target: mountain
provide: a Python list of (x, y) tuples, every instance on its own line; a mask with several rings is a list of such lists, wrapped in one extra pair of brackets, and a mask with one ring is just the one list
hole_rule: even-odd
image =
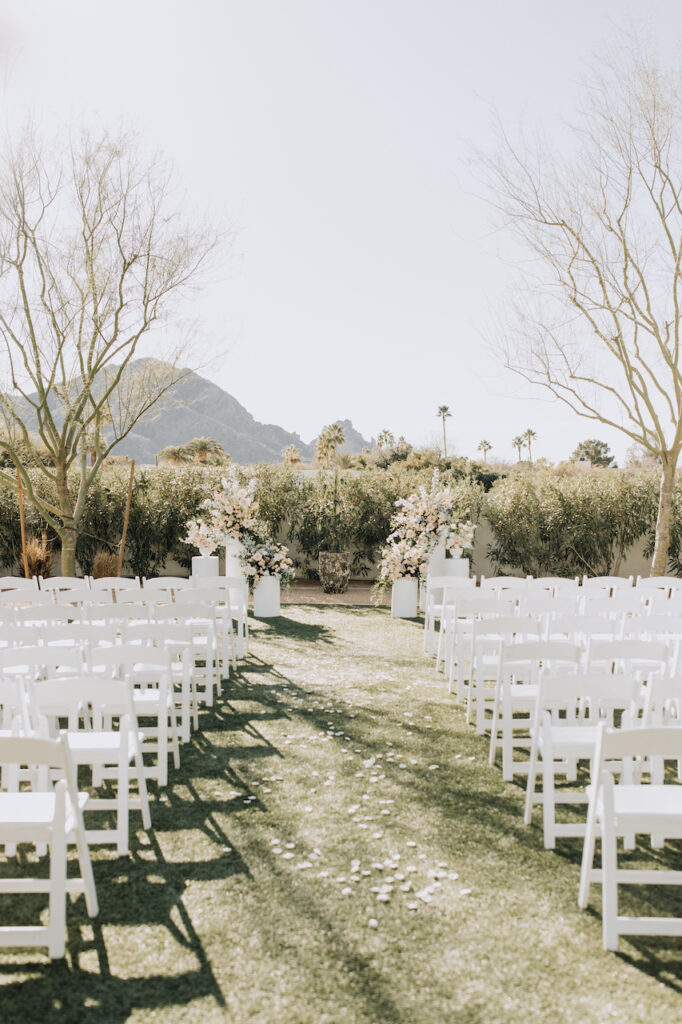
[[(197, 437), (206, 437), (218, 441), (237, 463), (282, 462), (282, 450), (291, 444), (300, 450), (303, 461), (310, 461), (314, 457), (315, 439), (306, 445), (299, 435), (274, 424), (259, 423), (234, 397), (212, 382), (190, 370), (184, 370), (182, 377), (166, 395), (158, 401), (146, 415), (140, 419), (132, 431), (115, 447), (112, 454), (131, 457), (139, 464), (154, 464), (156, 454), (168, 445), (182, 445)], [(372, 445), (353, 426), (349, 420), (342, 420), (346, 438), (345, 450), (355, 454)], [(26, 402), (19, 405), (22, 418), (29, 430), (36, 430), (37, 424), (34, 409)], [(56, 397), (53, 393), (48, 401), (58, 424), (60, 420)], [(130, 363), (127, 373), (134, 374), (145, 360)], [(149, 360), (152, 367), (157, 361)]]
[[(181, 445), (196, 437), (208, 437), (220, 442), (236, 463), (281, 462), (283, 449), (292, 444), (299, 448), (304, 462), (313, 458), (315, 441), (306, 444), (297, 433), (290, 432), (277, 425), (259, 423), (234, 397), (212, 382), (191, 371), (187, 371), (183, 379), (140, 420), (134, 429), (114, 450), (113, 454), (130, 456), (140, 464), (154, 464), (156, 454), (167, 445)], [(349, 420), (341, 420), (347, 438), (344, 450), (354, 453), (371, 446), (353, 426)]]

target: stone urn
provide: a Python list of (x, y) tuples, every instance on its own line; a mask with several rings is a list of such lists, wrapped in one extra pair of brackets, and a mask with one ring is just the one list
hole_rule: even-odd
[(320, 551), (318, 559), (318, 566), (320, 579), (323, 591), (327, 593), (341, 594), (346, 591), (350, 577), (350, 554), (346, 552), (338, 552)]

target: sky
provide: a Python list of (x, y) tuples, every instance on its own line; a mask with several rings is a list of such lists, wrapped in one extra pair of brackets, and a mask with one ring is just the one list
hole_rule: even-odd
[[(367, 439), (386, 428), (418, 445), (439, 441), (438, 405), (449, 405), (448, 451), (474, 457), (481, 438), (492, 442), (491, 459), (514, 461), (511, 439), (530, 427), (538, 434), (532, 453), (559, 462), (585, 437), (603, 438), (621, 461), (630, 442), (615, 432), (585, 421), (504, 369), (490, 345), (491, 315), (502, 318), (519, 269), (506, 259), (507, 247), (482, 196), (473, 153), (492, 148), (494, 115), (512, 132), (520, 122), (556, 127), (576, 113), (581, 79), (627, 15), (639, 11), (622, 0), (513, 0), (270, 0), (122, 0), (106, 4), (83, 0), (0, 0), (0, 117), (12, 131), (29, 117), (48, 133), (84, 122), (116, 129), (122, 122), (134, 126), (150, 149), (161, 149), (175, 166), (182, 202), (226, 231), (230, 239), (188, 314), (200, 322), (199, 370), (235, 396), (258, 419), (297, 432), (308, 442), (330, 421), (348, 418)], [(649, 0), (647, 30), (666, 56), (675, 55), (682, 35), (682, 7), (677, 0)]]

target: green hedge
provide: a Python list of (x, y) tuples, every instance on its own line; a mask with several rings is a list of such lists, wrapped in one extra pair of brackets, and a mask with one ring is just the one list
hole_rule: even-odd
[[(485, 501), (485, 513), (492, 527), (494, 541), (487, 554), (500, 572), (519, 570), (535, 576), (617, 575), (626, 550), (645, 535), (651, 540), (655, 525), (658, 495), (658, 480), (656, 474), (610, 470), (596, 471), (588, 475), (560, 476), (553, 472), (535, 471), (508, 477), (495, 483)], [(680, 535), (677, 531), (674, 550), (679, 550)], [(676, 494), (676, 508), (681, 506), (679, 487)]]
[[(510, 474), (495, 481), (486, 495), (476, 466), (467, 473), (458, 463), (441, 471), (441, 482), (452, 487), (457, 495), (460, 519), (488, 517), (495, 538), (487, 553), (500, 572), (519, 571), (536, 575), (617, 574), (627, 549), (644, 536), (652, 549), (658, 493), (657, 473), (604, 470), (582, 475), (562, 475), (549, 469)], [(126, 567), (134, 573), (149, 576), (161, 573), (172, 560), (188, 569), (194, 550), (181, 542), (186, 522), (197, 515), (202, 500), (220, 483), (221, 468), (196, 465), (136, 471), (126, 547)], [(298, 551), (298, 569), (314, 577), (318, 552), (332, 544), (333, 472), (304, 476), (285, 466), (262, 465), (242, 470), (244, 477), (255, 471), (261, 514), (275, 537)], [(386, 468), (338, 472), (337, 521), (344, 542), (354, 553), (353, 571), (356, 576), (370, 570), (387, 535), (396, 500), (431, 482), (432, 466), (414, 467), (396, 461)], [(76, 555), (83, 572), (89, 572), (98, 549), (116, 549), (121, 535), (129, 475), (126, 464), (107, 465), (89, 494)], [(19, 566), (20, 542), (17, 499), (14, 490), (0, 487), (0, 562), (11, 571)], [(682, 576), (682, 487), (678, 485), (675, 494), (670, 570)], [(26, 504), (27, 532), (39, 535), (46, 527), (31, 506)], [(47, 535), (56, 547), (56, 537)]]

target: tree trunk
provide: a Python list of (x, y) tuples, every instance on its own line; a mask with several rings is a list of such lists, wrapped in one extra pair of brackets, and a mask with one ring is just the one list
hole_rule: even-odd
[(68, 529), (60, 534), (61, 544), (61, 575), (66, 576), (76, 576), (76, 532), (72, 529)]
[(663, 463), (660, 482), (659, 499), (656, 528), (655, 546), (651, 570), (651, 576), (661, 576), (666, 574), (671, 535), (672, 503), (678, 453), (663, 453)]
[(68, 488), (67, 472), (65, 466), (57, 466), (57, 487), (62, 524), (62, 529), (58, 531), (61, 543), (61, 574), (65, 576), (76, 576), (76, 561), (75, 554), (77, 535)]
[(444, 458), (448, 457), (447, 456), (446, 436), (445, 417), (443, 417), (443, 450)]

